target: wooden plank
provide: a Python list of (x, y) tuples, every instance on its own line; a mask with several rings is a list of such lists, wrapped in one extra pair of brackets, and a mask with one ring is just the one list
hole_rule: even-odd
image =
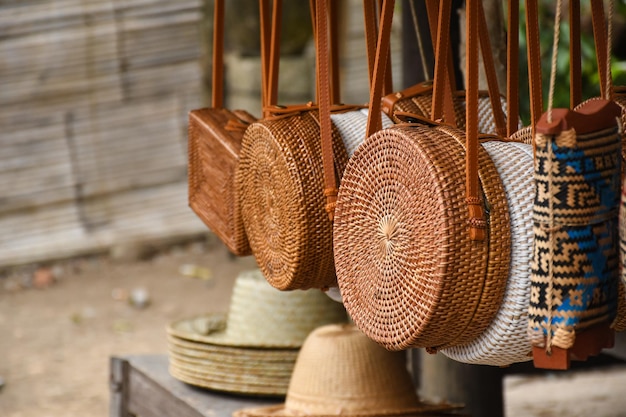
[(128, 361), (125, 359), (117, 357), (111, 357), (109, 363), (109, 385), (110, 391), (109, 414), (110, 417), (132, 417), (128, 411), (128, 398), (130, 394), (129, 389), (129, 375), (131, 367)]
[(144, 417), (230, 417), (235, 410), (247, 407), (253, 407), (281, 403), (281, 399), (247, 397), (231, 395), (194, 387), (179, 381), (170, 376), (168, 370), (168, 359), (166, 355), (143, 355), (126, 357), (130, 365), (129, 384), (128, 411), (132, 414)]

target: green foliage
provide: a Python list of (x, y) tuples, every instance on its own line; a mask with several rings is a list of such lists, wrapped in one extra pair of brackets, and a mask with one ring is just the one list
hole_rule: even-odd
[[(551, 68), (555, 9), (556, 2), (551, 0), (539, 0), (539, 18), (542, 82), (544, 110), (546, 109), (548, 101), (549, 84)], [(554, 107), (569, 107), (570, 72), (570, 61), (569, 50), (570, 46), (569, 31), (569, 23), (565, 12), (561, 20), (556, 70), (556, 79), (554, 97)], [(582, 79), (574, 82), (581, 82), (583, 99), (600, 96), (599, 78), (593, 34), (592, 30), (581, 30), (581, 67)], [(526, 126), (530, 121), (530, 104), (527, 79), (528, 64), (526, 46), (526, 30), (524, 16), (525, 10), (524, 2), (520, 2), (520, 25), (519, 29), (520, 43), (520, 111), (523, 122)], [(613, 55), (611, 66), (614, 85), (626, 85), (626, 62), (617, 60)], [(617, 16), (626, 14), (626, 3), (618, 1), (614, 12)], [(590, 12), (588, 2), (581, 2), (581, 16), (589, 16)]]

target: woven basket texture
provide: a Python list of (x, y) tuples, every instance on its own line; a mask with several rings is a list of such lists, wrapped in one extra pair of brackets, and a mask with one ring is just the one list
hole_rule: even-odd
[(188, 129), (188, 195), (189, 205), (199, 218), (214, 232), (233, 254), (240, 256), (251, 255), (251, 250), (246, 235), (238, 204), (237, 191), (234, 184), (234, 175), (239, 159), (239, 155), (244, 129), (229, 129), (226, 125), (233, 122), (242, 126), (255, 120), (253, 116), (241, 110), (232, 111), (225, 109), (204, 108), (189, 112)]
[[(356, 325), (373, 340), (391, 350), (397, 350), (413, 347), (442, 348), (469, 342), (482, 333), (494, 317), (503, 296), (509, 267), (510, 244), (508, 210), (504, 188), (486, 151), (480, 151), (480, 177), (490, 213), (488, 238), (481, 242), (470, 240), (465, 199), (465, 158), (463, 146), (464, 134), (455, 129), (401, 125), (375, 133), (362, 144), (348, 163), (340, 188), (334, 224), (334, 246), (339, 285), (345, 306)], [(453, 131), (458, 133), (455, 138), (449, 134)]]
[(249, 271), (240, 274), (235, 282), (229, 309), (225, 323), (219, 324), (223, 314), (207, 314), (198, 316), (192, 320), (188, 319), (176, 321), (168, 327), (169, 333), (181, 338), (213, 345), (257, 347), (290, 348), (300, 347), (310, 332), (321, 325), (348, 321), (344, 307), (330, 299), (319, 290), (297, 291), (280, 291), (270, 286), (259, 271)]
[[(287, 391), (290, 379), (290, 375), (272, 378), (266, 375), (266, 370), (262, 367), (255, 368), (253, 374), (248, 370), (245, 371), (241, 368), (228, 374), (214, 373), (212, 366), (199, 366), (196, 364), (189, 366), (170, 357), (168, 370), (171, 376), (178, 380), (194, 386), (210, 389), (216, 391), (247, 395), (252, 396), (263, 396), (284, 397)], [(292, 370), (294, 365), (292, 364), (290, 369)]]
[[(599, 323), (614, 321), (617, 312), (619, 275), (618, 222), (621, 176), (621, 140), (616, 126), (585, 134), (577, 134), (573, 129), (564, 131), (557, 135), (536, 134), (535, 179), (537, 189), (544, 191), (536, 196), (533, 209), (534, 250), (531, 277), (531, 297), (529, 311), (529, 334), (534, 345), (545, 346), (544, 337), (551, 338), (551, 345), (566, 349), (574, 344), (575, 333)], [(550, 264), (555, 265), (550, 273)], [(556, 166), (551, 172), (549, 166)]]
[[(413, 113), (431, 120), (432, 112), (432, 103), (433, 97), (432, 93), (424, 93), (414, 96), (401, 99), (397, 101), (394, 107), (392, 117), (396, 122), (400, 121), (394, 116), (397, 111)], [(482, 91), (480, 95), (478, 102), (479, 126), (478, 124), (479, 133), (488, 134), (496, 134), (495, 121), (488, 92)], [(462, 130), (465, 130), (466, 111), (465, 100), (465, 91), (457, 91), (454, 96), (454, 106), (457, 123), (457, 127)], [(501, 97), (502, 108), (506, 113), (506, 99)]]
[[(358, 146), (365, 140), (367, 125), (368, 113), (368, 109), (361, 109), (353, 111), (332, 114), (331, 119), (333, 124), (337, 129), (340, 134), (349, 157), (351, 157)], [(382, 128), (387, 128), (393, 125), (393, 121), (385, 114), (381, 112), (382, 120)]]
[(443, 354), (459, 362), (498, 366), (505, 366), (514, 363), (532, 360), (531, 352), (532, 348), (527, 333), (528, 311), (530, 292), (530, 261), (532, 257), (532, 206), (534, 197), (533, 154), (531, 145), (521, 143), (490, 141), (483, 144), (496, 166), (505, 188), (511, 220), (511, 263), (504, 296), (499, 309), (492, 322), (480, 336), (470, 343), (442, 350)]
[(626, 137), (626, 87), (621, 87), (615, 92), (614, 99), (617, 104), (621, 106), (622, 112), (621, 120), (622, 146), (622, 190), (619, 219), (620, 235), (620, 247), (621, 277), (622, 285), (619, 287), (618, 310), (617, 316), (613, 324), (613, 328), (617, 331), (626, 331), (626, 193)]
[(511, 135), (510, 138), (511, 141), (520, 143), (532, 145), (533, 143), (533, 131), (532, 126), (527, 126), (520, 129)]
[[(250, 125), (245, 132), (235, 183), (239, 193), (242, 218), (252, 251), (263, 274), (272, 286), (281, 290), (336, 287), (332, 247), (332, 224), (325, 209), (324, 183), (320, 134), (317, 111), (308, 111), (286, 116), (266, 119)], [(333, 128), (333, 140), (336, 172), (342, 174), (348, 158), (339, 133)]]
[(406, 365), (406, 358), (404, 352), (390, 352), (372, 341), (352, 325), (329, 325), (318, 328), (310, 334), (299, 353), (289, 386), (285, 403), (272, 406), (256, 407), (239, 410), (234, 413), (234, 417), (297, 416), (323, 416), (340, 415), (348, 417), (365, 416), (436, 415), (437, 410), (449, 410), (453, 407), (446, 405), (431, 405), (420, 402)]

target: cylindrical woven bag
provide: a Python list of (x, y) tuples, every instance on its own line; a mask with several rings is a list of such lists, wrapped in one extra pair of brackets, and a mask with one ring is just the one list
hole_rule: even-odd
[[(531, 281), (532, 285), (529, 312), (529, 335), (533, 345), (549, 350), (554, 347), (568, 350), (574, 346), (577, 333), (614, 320), (617, 312), (618, 296), (618, 217), (621, 177), (621, 139), (615, 117), (621, 113), (615, 104), (604, 100), (593, 100), (575, 112), (560, 109), (553, 123), (546, 113), (537, 125), (542, 127), (535, 136), (536, 148), (535, 176), (537, 192), (533, 210), (534, 248)], [(546, 129), (554, 125), (555, 132)]]
[(399, 125), (377, 132), (360, 145), (348, 163), (340, 187), (335, 216), (333, 239), (338, 282), (345, 307), (357, 326), (372, 339), (392, 351), (413, 347), (442, 348), (469, 342), (483, 332), (497, 311), (505, 288), (510, 255), (509, 218), (504, 189), (493, 164), (484, 150), (479, 153), (480, 175), (489, 216), (488, 238), (483, 241), (470, 241), (465, 198), (465, 154), (460, 141), (464, 141), (464, 133), (453, 128), (417, 125)]
[(622, 191), (620, 205), (619, 223), (620, 237), (620, 247), (621, 285), (619, 286), (618, 303), (618, 309), (617, 316), (612, 326), (617, 332), (626, 330), (626, 187), (625, 189), (626, 160), (626, 87), (621, 86), (619, 87), (614, 87), (614, 100), (621, 108), (622, 159)]
[[(239, 165), (235, 181), (240, 197), (241, 212), (250, 246), (259, 266), (269, 283), (280, 290), (319, 288), (336, 286), (332, 246), (332, 224), (325, 210), (324, 182), (319, 124), (316, 111), (311, 110), (289, 115), (271, 117), (250, 125), (244, 135)], [(339, 133), (333, 129), (333, 142), (336, 170), (342, 173), (348, 158)]]
[(502, 366), (532, 360), (531, 347), (527, 332), (529, 298), (530, 294), (530, 261), (532, 257), (532, 205), (534, 197), (533, 162), (532, 145), (512, 142), (489, 141), (483, 144), (496, 166), (505, 188), (511, 220), (511, 264), (505, 292), (499, 309), (493, 320), (482, 334), (470, 343), (440, 350), (444, 355), (463, 363)]

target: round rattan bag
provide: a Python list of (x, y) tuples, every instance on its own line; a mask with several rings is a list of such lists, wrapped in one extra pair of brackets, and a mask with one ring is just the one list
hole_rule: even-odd
[(338, 283), (345, 307), (356, 325), (369, 337), (391, 350), (419, 347), (438, 349), (470, 342), (481, 334), (492, 320), (502, 300), (508, 274), (510, 254), (509, 216), (505, 191), (495, 166), (484, 149), (479, 147), (479, 173), (487, 221), (487, 238), (481, 241), (470, 240), (465, 191), (465, 133), (453, 128), (404, 124), (377, 132), (360, 145), (348, 163), (340, 186), (335, 216), (333, 242)]
[(482, 144), (494, 161), (504, 185), (507, 196), (511, 221), (511, 263), (504, 297), (499, 309), (491, 323), (479, 337), (469, 343), (441, 350), (443, 354), (457, 361), (465, 363), (504, 366), (514, 363), (532, 360), (532, 347), (527, 333), (528, 311), (530, 296), (530, 264), (532, 257), (533, 234), (532, 225), (532, 206), (534, 199), (533, 152), (531, 144), (499, 141), (490, 141)]
[[(248, 127), (243, 138), (239, 164), (235, 180), (240, 199), (240, 210), (250, 246), (258, 264), (268, 282), (274, 287), (283, 290), (317, 288), (336, 286), (332, 246), (332, 224), (325, 210), (324, 184), (320, 130), (317, 111), (311, 110), (267, 118)], [(348, 158), (339, 133), (334, 128), (333, 141), (336, 170), (342, 173)]]

